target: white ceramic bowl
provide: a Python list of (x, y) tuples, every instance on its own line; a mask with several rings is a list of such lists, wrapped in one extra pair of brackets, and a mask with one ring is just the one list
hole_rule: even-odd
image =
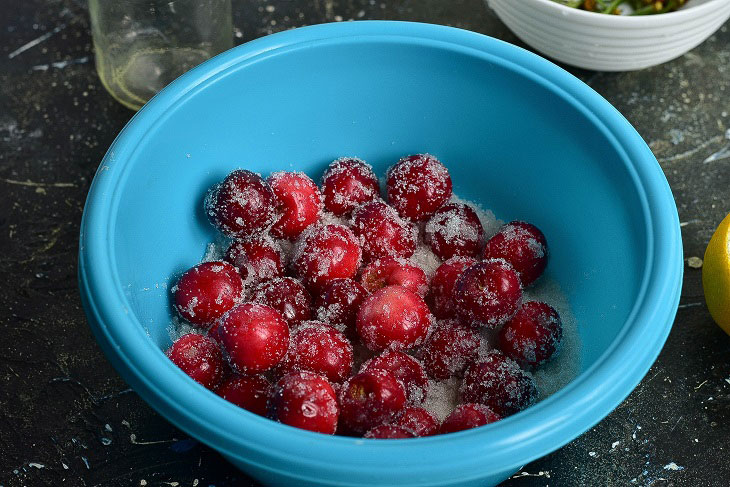
[(680, 56), (701, 43), (717, 30), (730, 16), (730, 0), (690, 0), (680, 10), (662, 14), (639, 16), (606, 15), (568, 7), (552, 0), (485, 0), (497, 15), (521, 40), (552, 59), (571, 65), (587, 69), (605, 71), (627, 71), (640, 69), (666, 62)]

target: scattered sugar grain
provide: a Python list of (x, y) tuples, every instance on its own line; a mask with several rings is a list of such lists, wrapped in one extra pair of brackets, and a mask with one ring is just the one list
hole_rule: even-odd
[(488, 239), (495, 234), (504, 223), (506, 223), (496, 218), (493, 212), (484, 208), (477, 203), (462, 199), (452, 195), (450, 202), (464, 204), (470, 206), (476, 213), (483, 227), (485, 238)]
[(429, 387), (426, 399), (423, 407), (430, 412), (442, 423), (459, 403), (459, 387), (462, 380), (453, 377), (442, 381), (429, 380)]

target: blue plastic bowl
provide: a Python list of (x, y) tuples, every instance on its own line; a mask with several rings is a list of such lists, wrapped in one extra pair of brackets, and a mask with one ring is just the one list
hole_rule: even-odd
[[(498, 483), (527, 463), (562, 446), (602, 419), (631, 392), (655, 360), (671, 328), (680, 294), (682, 257), (678, 216), (668, 184), (652, 153), (628, 122), (605, 100), (567, 72), (527, 51), (475, 33), (440, 26), (395, 22), (355, 22), (314, 26), (276, 34), (233, 49), (201, 65), (167, 87), (132, 119), (105, 155), (89, 193), (81, 229), (79, 279), (86, 312), (98, 342), (121, 375), (153, 407), (176, 426), (214, 448), (250, 475), (272, 485), (316, 485), (481, 486)], [(317, 180), (331, 159), (352, 154), (372, 163), (379, 175), (403, 154), (433, 152), (451, 169), (455, 193), (493, 210), (500, 219), (527, 219), (542, 228), (551, 243), (550, 276), (564, 287), (578, 321), (583, 345), (581, 374), (561, 391), (525, 411), (492, 425), (459, 433), (418, 439), (385, 441), (325, 436), (281, 425), (238, 408), (193, 382), (165, 357), (171, 313), (169, 290), (176, 275), (199, 261), (215, 234), (202, 212), (204, 191), (236, 167), (267, 173), (279, 169), (303, 170)]]

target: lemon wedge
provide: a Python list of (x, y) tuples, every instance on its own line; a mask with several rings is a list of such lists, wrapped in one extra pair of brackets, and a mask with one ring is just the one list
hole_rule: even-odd
[(702, 278), (705, 300), (712, 317), (723, 330), (730, 335), (730, 214), (728, 214), (716, 229), (705, 251)]

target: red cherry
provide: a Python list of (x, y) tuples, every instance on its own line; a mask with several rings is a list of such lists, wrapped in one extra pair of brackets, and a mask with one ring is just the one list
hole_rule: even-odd
[(284, 319), (292, 326), (311, 318), (311, 297), (302, 283), (295, 279), (290, 277), (283, 277), (264, 282), (257, 287), (252, 294), (252, 301), (267, 305), (281, 313)]
[(438, 421), (435, 416), (425, 409), (421, 407), (406, 407), (393, 423), (394, 425), (399, 426), (411, 432), (417, 437), (430, 436), (436, 434), (439, 430), (440, 426)]
[(356, 324), (357, 331), (363, 342), (370, 350), (379, 351), (389, 348), (396, 350), (405, 350), (420, 345), (424, 340), (429, 331), (433, 319), (427, 306), (420, 296), (400, 286), (388, 286), (377, 291), (366, 298), (358, 313)]
[(270, 280), (283, 275), (284, 271), (281, 252), (277, 245), (272, 241), (268, 239), (256, 239), (252, 240), (237, 240), (226, 250), (225, 260), (236, 266), (244, 281), (248, 285), (254, 286), (264, 281)]
[(218, 335), (232, 366), (240, 373), (253, 373), (262, 372), (271, 368), (278, 364), (286, 353), (289, 343), (289, 329), (286, 322), (279, 312), (268, 306), (255, 303), (244, 303), (233, 308), (221, 318)]
[(360, 371), (376, 369), (382, 369), (387, 371), (403, 383), (409, 404), (422, 404), (426, 398), (429, 384), (424, 367), (418, 360), (411, 356), (402, 352), (394, 350), (386, 350), (382, 354), (371, 359), (362, 364)]
[(199, 264), (188, 270), (182, 275), (173, 289), (175, 308), (181, 316), (193, 324), (206, 328), (210, 328), (211, 324), (234, 306), (241, 299), (243, 290), (243, 283), (239, 274), (235, 267), (229, 263), (221, 261), (213, 261)]
[(452, 194), (452, 182), (447, 168), (433, 156), (428, 154), (418, 154), (405, 157), (400, 160), (387, 171), (387, 179), (386, 184), (388, 201), (398, 212), (402, 217), (417, 221), (422, 221), (427, 219), (440, 207), (449, 200)]
[(360, 373), (350, 378), (340, 390), (339, 399), (341, 419), (345, 427), (355, 433), (361, 434), (377, 425), (390, 421), (404, 408), (406, 401), (406, 396), (403, 384), (388, 371), (381, 369), (372, 369)]
[(401, 286), (423, 297), (428, 290), (428, 280), (426, 274), (422, 269), (403, 260), (392, 258), (385, 258), (379, 260), (373, 261), (364, 268), (361, 275), (360, 282), (367, 291), (371, 293), (386, 286), (395, 285)]
[(232, 376), (221, 384), (216, 391), (217, 394), (228, 401), (242, 408), (259, 415), (265, 416), (267, 411), (267, 403), (272, 384), (262, 375), (252, 375), (250, 376)]
[(308, 371), (296, 371), (285, 376), (276, 383), (273, 393), (269, 402), (269, 410), (271, 417), (284, 424), (311, 431), (327, 434), (335, 434), (338, 422), (339, 410), (335, 391), (329, 382), (323, 377)]
[(295, 273), (305, 284), (312, 291), (317, 294), (330, 282), (338, 278), (351, 278), (355, 276), (360, 265), (362, 253), (356, 238), (350, 229), (342, 225), (332, 224), (321, 226), (310, 226), (300, 237), (295, 246), (292, 265)]
[(499, 327), (513, 317), (521, 303), (522, 289), (519, 277), (510, 264), (503, 260), (486, 260), (473, 265), (466, 269), (457, 280), (454, 287), (453, 296), (454, 308), (457, 314), (464, 322), (478, 324), (493, 329)]
[(534, 367), (545, 363), (555, 354), (562, 338), (562, 324), (558, 312), (546, 303), (534, 301), (525, 302), (513, 319), (503, 326), (498, 335), (499, 346), (503, 353), (519, 363)]
[(332, 162), (323, 175), (322, 182), (325, 209), (337, 216), (347, 215), (361, 204), (378, 198), (380, 192), (378, 180), (370, 165), (357, 158), (341, 158)]
[(409, 257), (415, 252), (417, 241), (417, 231), (414, 225), (400, 218), (395, 209), (380, 200), (367, 203), (353, 211), (352, 228), (362, 247), (363, 257), (366, 261), (387, 257)]
[(193, 333), (189, 333), (177, 339), (167, 351), (166, 354), (171, 361), (190, 377), (208, 389), (213, 389), (222, 379), (224, 367), (222, 355), (218, 344), (209, 337)]
[(514, 221), (505, 225), (491, 238), (487, 242), (484, 252), (484, 259), (502, 258), (511, 264), (519, 275), (524, 286), (528, 286), (541, 276), (547, 265), (548, 257), (547, 241), (543, 233), (536, 227), (528, 222)]
[(425, 226), (425, 241), (430, 244), (431, 248), (436, 255), (445, 260), (455, 256), (468, 256), (473, 257), (477, 256), (484, 237), (484, 231), (481, 223), (476, 213), (470, 206), (460, 203), (451, 203), (443, 206), (436, 211)]
[(448, 320), (439, 323), (424, 345), (422, 352), (423, 362), (428, 375), (438, 380), (443, 380), (455, 376), (459, 376), (469, 364), (476, 362), (478, 358), (481, 338), (472, 328), (460, 324), (455, 320)]
[(363, 436), (364, 438), (375, 439), (394, 439), (413, 438), (415, 435), (411, 432), (403, 427), (391, 424), (381, 424), (367, 431)]
[(292, 331), (289, 349), (280, 366), (280, 370), (284, 373), (294, 370), (308, 370), (324, 376), (331, 382), (338, 383), (343, 381), (351, 375), (353, 364), (353, 351), (351, 343), (341, 332), (321, 322), (313, 321), (306, 321)]
[(468, 403), (458, 405), (444, 421), (440, 429), (440, 434), (452, 433), (478, 427), (484, 425), (498, 421), (502, 418), (488, 407), (482, 404)]
[(537, 389), (533, 377), (522, 370), (516, 362), (499, 352), (493, 351), (488, 353), (483, 360), (467, 368), (461, 388), (461, 396), (464, 401), (484, 404), (501, 416), (505, 417), (520, 411), (533, 404), (537, 398)]
[(275, 204), (275, 196), (269, 185), (258, 175), (248, 170), (234, 170), (222, 182), (216, 185), (208, 192), (205, 202), (205, 210), (212, 223), (225, 234), (232, 237), (249, 237), (262, 234), (274, 221), (276, 217)]
[(274, 194), (279, 215), (277, 220), (271, 228), (271, 233), (274, 237), (292, 240), (298, 237), (303, 230), (318, 220), (322, 209), (321, 195), (316, 184), (305, 173), (279, 171), (271, 174), (267, 180)]
[(431, 280), (429, 293), (427, 297), (427, 301), (435, 317), (441, 319), (449, 318), (454, 316), (454, 307), (452, 297), (455, 284), (458, 278), (464, 270), (477, 262), (476, 259), (469, 257), (454, 257), (442, 263), (436, 270)]
[(315, 315), (319, 320), (327, 323), (340, 331), (354, 330), (357, 313), (363, 301), (367, 296), (367, 292), (362, 285), (351, 279), (346, 279), (336, 279), (330, 282), (323, 288), (322, 292), (317, 298), (315, 304)]

